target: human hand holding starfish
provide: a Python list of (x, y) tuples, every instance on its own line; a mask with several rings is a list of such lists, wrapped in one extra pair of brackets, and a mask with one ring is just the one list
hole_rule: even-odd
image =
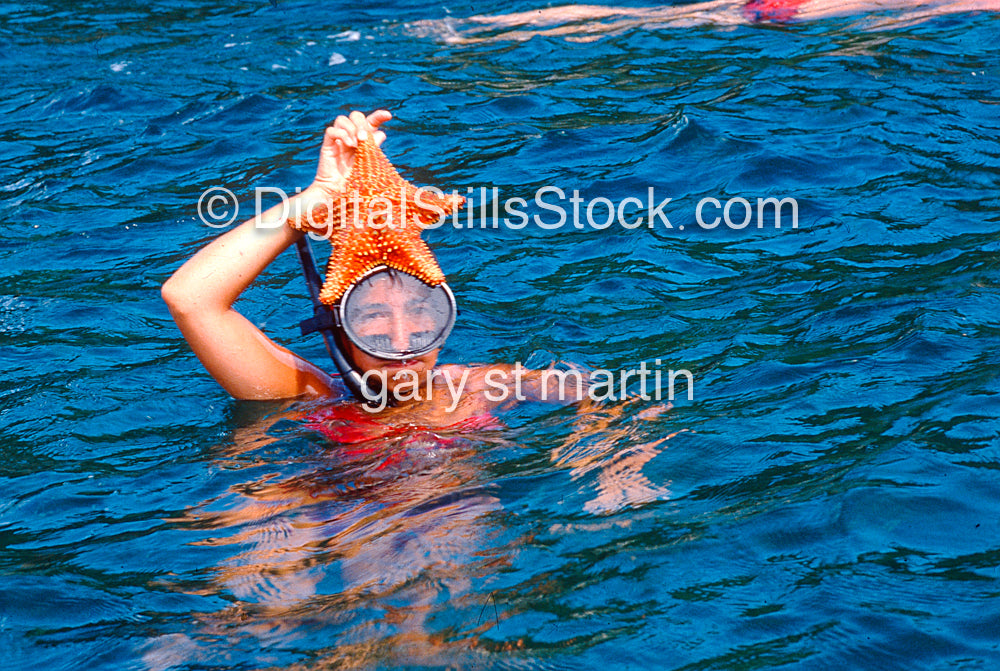
[(347, 180), (353, 168), (359, 141), (363, 141), (370, 135), (377, 145), (381, 145), (386, 136), (378, 127), (393, 117), (387, 110), (377, 110), (366, 116), (361, 111), (352, 111), (349, 116), (339, 115), (334, 123), (326, 129), (320, 155), (317, 173), (311, 188), (321, 190), (327, 198), (338, 197), (344, 193)]
[(379, 266), (386, 266), (412, 275), (430, 286), (441, 284), (445, 278), (433, 254), (420, 236), (423, 229), (459, 208), (466, 200), (457, 194), (445, 195), (439, 190), (419, 190), (400, 176), (379, 147), (386, 135), (376, 127), (391, 118), (390, 112), (379, 110), (366, 117), (360, 112), (352, 112), (349, 117), (340, 116), (325, 133), (317, 176), (298, 212), (286, 221), (291, 228), (312, 233), (329, 240), (333, 246), (324, 283), (319, 298), (324, 304), (334, 304), (349, 286), (370, 270)]

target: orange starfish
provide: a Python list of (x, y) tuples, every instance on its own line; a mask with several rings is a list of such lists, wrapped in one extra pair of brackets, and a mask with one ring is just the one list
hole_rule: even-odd
[(430, 191), (420, 190), (402, 178), (370, 136), (358, 143), (354, 164), (340, 199), (320, 205), (307, 215), (289, 222), (293, 228), (318, 233), (329, 239), (334, 246), (328, 265), (326, 278), (319, 299), (327, 305), (336, 303), (350, 285), (372, 268), (383, 265), (409, 273), (431, 286), (441, 285), (445, 278), (432, 252), (420, 236), (423, 227), (433, 224), (462, 205), (466, 199), (456, 194), (441, 197)]

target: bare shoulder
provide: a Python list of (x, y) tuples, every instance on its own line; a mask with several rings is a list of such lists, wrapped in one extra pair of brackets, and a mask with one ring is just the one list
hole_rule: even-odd
[[(442, 381), (460, 381), (462, 390), (467, 394), (480, 395), (493, 402), (521, 401), (566, 402), (575, 402), (581, 399), (585, 393), (575, 387), (567, 392), (566, 372), (550, 369), (542, 370), (527, 368), (520, 364), (495, 363), (463, 366), (459, 365), (440, 366), (436, 371)], [(582, 388), (586, 386), (583, 382), (584, 376), (577, 375), (577, 386)]]
[(470, 392), (481, 391), (488, 387), (494, 387), (498, 384), (515, 381), (515, 377), (519, 377), (524, 380), (538, 373), (523, 367), (509, 364), (474, 364), (468, 365), (448, 364), (442, 366), (438, 366), (436, 370), (437, 374), (455, 380), (464, 379), (466, 388)]

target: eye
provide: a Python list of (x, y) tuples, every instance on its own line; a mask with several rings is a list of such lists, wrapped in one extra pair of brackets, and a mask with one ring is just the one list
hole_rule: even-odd
[(422, 331), (410, 334), (409, 340), (411, 349), (422, 349), (428, 343), (432, 341), (434, 337), (434, 333), (430, 331)]
[(386, 334), (374, 334), (366, 337), (365, 339), (371, 348), (383, 351), (390, 351), (392, 348), (392, 344), (390, 336)]
[(369, 322), (388, 317), (388, 313), (384, 310), (371, 310), (369, 311), (364, 311), (357, 317), (358, 321), (365, 322)]

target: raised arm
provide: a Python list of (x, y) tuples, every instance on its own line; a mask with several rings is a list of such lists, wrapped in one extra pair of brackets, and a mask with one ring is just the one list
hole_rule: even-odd
[[(237, 298), (279, 254), (295, 242), (302, 234), (285, 225), (283, 207), (278, 205), (245, 222), (207, 245), (173, 274), (163, 286), (161, 293), (185, 339), (211, 376), (235, 398), (262, 400), (331, 393), (331, 378), (319, 368), (274, 342), (232, 307)], [(367, 116), (355, 111), (348, 117), (341, 116), (325, 133), (316, 178), (306, 190), (289, 200), (289, 216), (293, 217), (338, 196), (352, 167), (358, 139), (371, 132), (380, 145), (386, 136), (376, 128), (392, 117), (387, 111), (379, 110)]]

